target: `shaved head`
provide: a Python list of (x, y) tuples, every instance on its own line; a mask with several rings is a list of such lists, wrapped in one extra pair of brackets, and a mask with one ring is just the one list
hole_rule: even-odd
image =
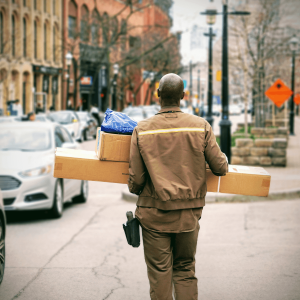
[(159, 97), (161, 98), (162, 106), (169, 106), (174, 105), (179, 106), (178, 104), (180, 100), (184, 97), (184, 85), (182, 79), (177, 75), (173, 73), (169, 73), (162, 77), (159, 83), (158, 94)]

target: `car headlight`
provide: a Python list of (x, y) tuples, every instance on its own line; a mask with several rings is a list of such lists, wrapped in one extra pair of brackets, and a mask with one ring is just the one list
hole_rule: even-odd
[(38, 168), (33, 169), (25, 171), (19, 173), (20, 176), (25, 177), (34, 177), (43, 175), (51, 173), (52, 167), (49, 163), (49, 165)]

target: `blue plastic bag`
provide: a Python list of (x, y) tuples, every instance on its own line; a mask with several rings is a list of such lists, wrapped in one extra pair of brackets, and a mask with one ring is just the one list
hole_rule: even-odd
[(133, 130), (137, 126), (137, 122), (133, 120), (128, 116), (124, 113), (116, 112), (108, 108), (105, 113), (105, 117), (104, 120), (101, 125), (101, 131), (112, 133), (127, 134), (132, 134)]

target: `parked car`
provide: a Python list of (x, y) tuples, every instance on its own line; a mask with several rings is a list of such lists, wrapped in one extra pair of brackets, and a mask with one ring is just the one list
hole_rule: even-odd
[(83, 135), (84, 140), (87, 140), (88, 138), (89, 137), (96, 138), (97, 130), (97, 121), (90, 113), (86, 112), (77, 112), (77, 114), (79, 118), (80, 125), (81, 135)]
[(80, 128), (79, 118), (76, 112), (72, 111), (66, 111), (68, 110), (64, 111), (59, 111), (51, 113), (48, 116), (49, 119), (60, 124), (67, 129), (71, 136), (76, 140), (80, 142), (83, 142), (84, 137)]
[[(221, 106), (219, 105), (212, 105), (212, 115), (215, 116), (220, 116), (221, 112)], [(208, 105), (204, 105), (204, 115), (207, 116), (208, 112)]]
[(3, 280), (5, 267), (5, 246), (6, 228), (6, 220), (3, 202), (3, 199), (2, 194), (0, 189), (0, 286)]
[[(248, 103), (247, 109), (247, 113), (252, 113), (252, 111), (253, 107), (251, 103), (249, 105)], [(241, 110), (241, 113), (244, 113), (245, 109), (245, 105)]]
[(0, 189), (2, 190), (4, 206), (6, 211), (25, 210), (49, 210), (53, 217), (61, 217), (63, 210), (63, 205), (65, 201), (86, 202), (88, 195), (88, 182), (84, 181), (65, 179), (58, 179), (53, 177), (55, 147), (60, 147), (72, 149), (76, 149), (80, 146), (74, 141), (69, 133), (64, 127), (52, 122), (25, 122), (23, 123), (15, 122), (11, 123), (0, 124)]
[(21, 117), (11, 116), (1, 116), (0, 119), (0, 123), (7, 123), (21, 121)]
[(145, 115), (145, 118), (149, 118), (153, 116), (158, 112), (157, 108), (152, 105), (148, 105), (150, 106), (143, 106), (143, 110)]
[(43, 113), (39, 113), (37, 114), (36, 115), (36, 119), (35, 119), (36, 121), (45, 122), (51, 122), (51, 118), (49, 118), (47, 114)]
[(240, 115), (241, 113), (241, 111), (238, 105), (234, 104), (230, 104), (229, 107), (229, 114), (232, 115)]
[(127, 115), (135, 121), (138, 122), (145, 119), (146, 117), (146, 115), (142, 107), (134, 107), (128, 111), (127, 114)]

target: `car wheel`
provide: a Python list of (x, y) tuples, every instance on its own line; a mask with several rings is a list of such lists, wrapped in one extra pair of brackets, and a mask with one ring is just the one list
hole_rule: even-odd
[(2, 221), (0, 217), (0, 285), (2, 281), (4, 276), (5, 264), (5, 246), (4, 229), (4, 223), (3, 225)]
[(57, 180), (59, 181), (56, 181), (54, 195), (53, 205), (50, 212), (53, 218), (59, 218), (62, 216), (63, 212), (63, 193), (61, 181)]
[(88, 195), (88, 181), (83, 181), (82, 180), (81, 185), (80, 195), (77, 196), (73, 198), (73, 203), (85, 203), (87, 201)]
[(86, 141), (87, 141), (87, 130), (84, 130), (83, 135), (83, 140)]

